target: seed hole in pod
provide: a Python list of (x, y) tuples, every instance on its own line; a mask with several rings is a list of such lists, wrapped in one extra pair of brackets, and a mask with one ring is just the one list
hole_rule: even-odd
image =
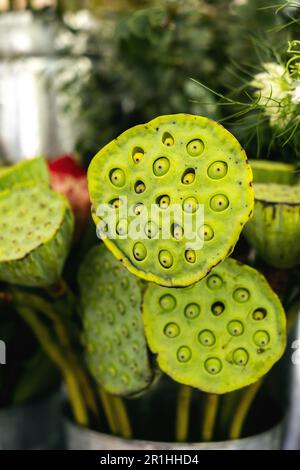
[(117, 308), (120, 314), (123, 315), (125, 314), (126, 310), (124, 303), (122, 301), (118, 301), (117, 304)]
[(122, 236), (126, 235), (128, 230), (128, 223), (127, 219), (121, 219), (117, 224), (116, 230), (118, 235)]
[(139, 163), (142, 159), (144, 156), (144, 151), (143, 149), (139, 147), (135, 147), (132, 153), (132, 158), (134, 162), (135, 163)]
[(131, 362), (129, 366), (130, 369), (134, 372), (136, 372), (138, 369), (137, 363), (134, 361), (135, 362)]
[(183, 203), (183, 210), (188, 213), (193, 213), (197, 211), (198, 207), (198, 202), (196, 198), (194, 197), (189, 197), (185, 199)]
[(220, 359), (216, 358), (212, 357), (214, 358), (209, 358), (205, 361), (205, 365), (204, 366), (207, 372), (212, 375), (215, 375), (221, 372), (222, 368), (222, 363)]
[(238, 336), (242, 335), (244, 331), (244, 328), (243, 323), (237, 320), (233, 320), (228, 324), (227, 329), (230, 335), (234, 336)]
[(121, 333), (123, 337), (127, 338), (131, 335), (130, 334), (128, 327), (126, 325), (122, 325), (121, 329)]
[(166, 132), (163, 135), (162, 140), (163, 144), (167, 146), (172, 146), (174, 143), (174, 139), (170, 133)]
[(141, 261), (145, 259), (147, 255), (147, 251), (146, 247), (140, 242), (138, 242), (134, 245), (133, 252), (134, 256), (136, 260)]
[(192, 354), (191, 349), (187, 346), (182, 346), (178, 349), (177, 354), (177, 358), (179, 362), (188, 362), (191, 358)]
[(132, 347), (132, 351), (135, 353), (137, 353), (139, 350), (140, 349), (138, 343), (134, 342), (133, 341)]
[(184, 314), (186, 318), (191, 319), (197, 318), (200, 313), (200, 307), (198, 304), (194, 303), (189, 303), (185, 308)]
[(165, 336), (170, 337), (168, 338), (173, 338), (178, 336), (180, 332), (180, 330), (179, 326), (175, 323), (169, 323), (165, 326), (164, 331)]
[(205, 224), (201, 227), (200, 227), (198, 232), (199, 238), (205, 241), (210, 241), (214, 236), (214, 231), (210, 225), (206, 224)]
[(212, 179), (220, 179), (226, 176), (228, 170), (228, 166), (226, 162), (222, 161), (219, 161), (212, 163), (209, 167), (207, 172), (208, 176)]
[(250, 297), (250, 293), (248, 290), (248, 289), (243, 288), (239, 288), (234, 291), (233, 296), (234, 300), (240, 303), (243, 303), (248, 301)]
[(166, 311), (172, 311), (176, 306), (176, 298), (173, 296), (169, 294), (166, 294), (159, 299), (159, 303), (161, 308)]
[(247, 351), (245, 349), (241, 348), (237, 349), (233, 352), (233, 362), (237, 365), (242, 366), (246, 365), (249, 359), (249, 355)]
[(162, 209), (167, 209), (169, 207), (170, 203), (170, 199), (168, 195), (161, 195), (163, 196), (159, 196), (156, 200), (156, 204)]
[(212, 275), (208, 277), (207, 282), (207, 286), (211, 289), (219, 289), (223, 284), (223, 282), (220, 276), (216, 275)]
[(229, 204), (229, 200), (228, 200), (227, 196), (226, 196), (222, 194), (218, 194), (218, 195), (213, 196), (210, 201), (210, 206), (213, 211), (218, 212), (224, 211), (224, 210), (228, 208)]
[(266, 346), (267, 346), (270, 341), (270, 337), (267, 331), (259, 330), (261, 331), (257, 331), (254, 335), (254, 342), (258, 347), (262, 348)]
[(121, 203), (120, 199), (118, 198), (116, 198), (112, 200), (109, 203), (109, 204), (112, 208), (117, 209), (120, 207)]
[(117, 187), (121, 187), (124, 186), (125, 182), (125, 174), (123, 170), (119, 168), (115, 168), (110, 171), (109, 177), (112, 184)]
[(196, 262), (196, 252), (193, 250), (186, 250), (185, 253), (185, 258), (187, 262), (192, 264)]
[(114, 293), (115, 289), (113, 284), (111, 283), (110, 282), (107, 286), (107, 291), (110, 296), (114, 295)]
[(161, 250), (159, 254), (159, 261), (162, 267), (169, 269), (173, 264), (173, 257), (171, 253), (167, 250)]
[(172, 236), (177, 240), (181, 240), (184, 234), (184, 232), (183, 227), (182, 227), (178, 224), (174, 223), (173, 225), (172, 223), (171, 230)]
[(143, 181), (139, 180), (135, 183), (135, 184), (134, 188), (136, 193), (139, 194), (143, 193), (145, 191), (146, 187)]
[(139, 203), (135, 205), (133, 210), (135, 215), (141, 215), (141, 214), (144, 209), (144, 204), (140, 203)]
[(123, 289), (127, 289), (129, 285), (129, 282), (127, 278), (123, 277), (121, 280), (121, 286)]
[(128, 385), (130, 381), (128, 375), (126, 374), (122, 374), (121, 379), (121, 380), (124, 385)]
[(187, 144), (187, 151), (189, 154), (189, 155), (194, 157), (197, 156), (201, 155), (204, 150), (204, 144), (202, 140), (200, 139), (194, 139)]
[(113, 313), (114, 312), (109, 311), (108, 313), (107, 311), (106, 318), (107, 322), (111, 325), (113, 325), (115, 322), (115, 317)]
[(118, 333), (114, 333), (113, 338), (113, 342), (116, 346), (120, 346), (122, 342), (121, 339), (120, 335)]
[(164, 176), (169, 170), (170, 166), (170, 162), (169, 162), (168, 158), (164, 157), (159, 157), (153, 164), (153, 171), (154, 175), (160, 177), (160, 176)]
[(117, 370), (114, 366), (110, 366), (108, 370), (111, 376), (114, 377), (117, 375)]
[(219, 316), (224, 312), (225, 308), (225, 307), (224, 303), (220, 302), (215, 302), (211, 307), (211, 311), (215, 316)]
[(253, 313), (252, 316), (254, 320), (259, 321), (263, 320), (266, 317), (267, 313), (266, 309), (262, 308), (258, 308), (260, 309), (256, 309)]
[(193, 183), (195, 179), (195, 170), (191, 168), (189, 168), (184, 172), (181, 180), (183, 184), (187, 185)]
[(157, 234), (159, 229), (157, 224), (156, 223), (152, 221), (148, 221), (145, 226), (144, 230), (146, 235), (149, 239), (155, 238), (155, 237)]
[(214, 345), (216, 340), (215, 337), (215, 336), (212, 331), (208, 330), (204, 330), (200, 332), (198, 336), (198, 339), (201, 344), (205, 346), (210, 346)]
[(127, 357), (125, 353), (121, 353), (119, 357), (119, 360), (122, 365), (126, 365), (128, 361)]

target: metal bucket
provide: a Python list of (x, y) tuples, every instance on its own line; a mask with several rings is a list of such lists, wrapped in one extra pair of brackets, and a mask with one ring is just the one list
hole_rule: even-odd
[(74, 146), (71, 125), (60, 108), (58, 95), (54, 85), (57, 70), (68, 57), (58, 53), (55, 46), (57, 38), (57, 22), (54, 16), (50, 17), (35, 14), (29, 11), (14, 11), (0, 15), (0, 155), (6, 162), (13, 163), (21, 159), (42, 155), (49, 157), (72, 151)]
[(154, 450), (211, 450), (280, 450), (284, 431), (284, 421), (282, 421), (274, 427), (267, 431), (253, 436), (237, 440), (206, 443), (178, 443), (158, 442), (134, 440), (126, 440), (121, 438), (79, 427), (65, 417), (64, 423), (67, 449), (72, 450), (146, 450), (144, 451)]
[(63, 444), (63, 425), (61, 415), (61, 393), (58, 392), (31, 404), (16, 406), (0, 410), (0, 450), (6, 450), (51, 449), (62, 448)]

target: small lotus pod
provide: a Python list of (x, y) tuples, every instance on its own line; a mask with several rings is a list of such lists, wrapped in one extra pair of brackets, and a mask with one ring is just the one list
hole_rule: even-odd
[(272, 266), (279, 268), (292, 268), (300, 263), (300, 186), (296, 185), (295, 186), (275, 184), (268, 184), (258, 183), (254, 185), (255, 187), (255, 205), (253, 218), (246, 226), (244, 232), (245, 236), (248, 241), (256, 250), (260, 257)]
[(49, 184), (50, 178), (47, 165), (43, 157), (39, 157), (29, 160), (24, 160), (14, 165), (0, 168), (0, 191), (7, 189), (11, 189), (12, 185), (30, 181), (35, 181), (39, 183)]
[[(132, 127), (102, 149), (91, 162), (88, 173), (89, 190), (92, 203), (92, 213), (101, 238), (112, 253), (129, 271), (143, 279), (167, 286), (188, 286), (202, 278), (232, 251), (243, 227), (252, 213), (253, 205), (252, 173), (245, 154), (237, 140), (219, 124), (204, 117), (184, 114), (159, 116), (147, 124)], [(127, 208), (126, 214), (127, 226), (126, 234), (117, 230), (119, 219), (123, 217), (122, 204), (115, 208), (113, 201), (122, 201)], [(112, 208), (103, 215), (102, 211), (106, 203)]]
[(296, 184), (299, 178), (299, 174), (295, 165), (281, 162), (277, 162), (265, 160), (250, 160), (249, 162), (253, 172), (253, 179), (254, 183), (267, 183), (290, 184)]
[(244, 387), (256, 381), (267, 372), (282, 355), (286, 344), (286, 325), (285, 314), (279, 299), (259, 272), (232, 259), (228, 259), (212, 270), (208, 276), (192, 286), (185, 288), (175, 288), (171, 289), (150, 283), (144, 295), (143, 310), (143, 317), (147, 341), (151, 351), (157, 355), (158, 364), (163, 372), (171, 376), (174, 380), (210, 393), (223, 394)]
[(7, 190), (0, 192), (0, 280), (15, 284), (33, 287), (47, 286), (55, 282), (59, 279), (71, 243), (74, 223), (72, 212), (66, 199), (61, 195), (50, 190), (47, 186), (30, 183), (19, 186), (15, 186), (12, 191)]
[(112, 394), (127, 396), (139, 393), (148, 388), (154, 379), (154, 373), (151, 368), (144, 332), (141, 313), (142, 286), (141, 281), (129, 273), (110, 253), (102, 244), (92, 248), (87, 254), (81, 265), (79, 272), (79, 282), (83, 314), (84, 342), (88, 367), (97, 382)]

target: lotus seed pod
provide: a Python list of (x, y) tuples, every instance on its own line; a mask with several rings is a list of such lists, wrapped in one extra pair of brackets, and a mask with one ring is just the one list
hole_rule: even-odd
[(46, 162), (43, 157), (40, 157), (29, 160), (25, 160), (11, 166), (5, 167), (0, 167), (0, 191), (7, 189), (11, 189), (12, 185), (30, 181), (35, 181), (41, 183), (49, 184), (49, 174)]
[(253, 179), (255, 183), (267, 183), (290, 184), (296, 184), (299, 178), (299, 174), (295, 165), (281, 162), (276, 162), (265, 160), (250, 160), (249, 162), (253, 172)]
[(161, 370), (177, 381), (209, 393), (222, 394), (244, 387), (256, 381), (268, 371), (284, 352), (286, 341), (286, 325), (285, 314), (279, 299), (259, 272), (228, 257), (220, 266), (214, 268), (208, 276), (192, 286), (185, 288), (171, 288), (149, 284), (145, 293), (143, 303), (143, 318), (148, 345), (153, 353), (157, 355), (158, 364)]
[(110, 393), (126, 396), (139, 393), (150, 386), (155, 377), (149, 361), (141, 314), (142, 283), (129, 273), (110, 253), (103, 245), (92, 248), (85, 257), (79, 271), (79, 282), (83, 312), (83, 319), (86, 355), (88, 366), (96, 381)]
[(244, 232), (245, 236), (248, 241), (257, 251), (260, 257), (272, 266), (280, 268), (291, 268), (300, 263), (300, 186), (296, 185), (294, 186), (274, 184), (266, 184), (258, 183), (254, 185), (255, 187), (255, 205), (253, 218), (246, 226)]
[(47, 186), (30, 183), (14, 187), (12, 192), (7, 190), (0, 192), (0, 280), (14, 284), (35, 287), (47, 286), (57, 281), (60, 276), (71, 244), (74, 222), (72, 212), (66, 199), (61, 195), (50, 190)]
[[(89, 190), (92, 203), (92, 214), (100, 236), (113, 255), (132, 273), (143, 279), (165, 286), (188, 286), (206, 276), (209, 271), (231, 253), (245, 224), (251, 215), (254, 201), (252, 183), (252, 173), (245, 154), (237, 140), (220, 125), (204, 117), (184, 114), (161, 116), (146, 124), (131, 128), (101, 150), (91, 162), (88, 173)], [(120, 218), (124, 218), (119, 207), (113, 207), (111, 201), (126, 200), (127, 236), (117, 230)], [(108, 204), (111, 209), (104, 214), (98, 209)], [(194, 228), (187, 231), (187, 225)], [(144, 229), (150, 226), (156, 230)]]

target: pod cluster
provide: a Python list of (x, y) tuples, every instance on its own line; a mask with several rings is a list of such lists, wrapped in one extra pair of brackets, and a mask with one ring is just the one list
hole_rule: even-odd
[[(88, 179), (94, 219), (101, 229), (104, 243), (129, 271), (143, 279), (167, 286), (187, 286), (204, 277), (210, 269), (231, 253), (244, 225), (251, 216), (253, 205), (252, 174), (244, 152), (235, 138), (220, 125), (204, 117), (187, 115), (160, 116), (145, 125), (140, 125), (128, 130), (101, 150), (94, 158), (89, 168)], [(194, 246), (183, 222), (188, 218), (196, 229), (195, 239), (200, 245)], [(104, 216), (99, 215), (98, 208), (104, 203), (112, 209)], [(204, 217), (203, 223), (195, 224), (202, 208)], [(132, 235), (131, 228), (136, 233), (137, 227), (143, 236), (138, 239)], [(125, 198), (128, 210), (125, 214), (121, 209)], [(114, 239), (105, 233), (114, 233)], [(153, 221), (153, 210), (156, 215)]]

